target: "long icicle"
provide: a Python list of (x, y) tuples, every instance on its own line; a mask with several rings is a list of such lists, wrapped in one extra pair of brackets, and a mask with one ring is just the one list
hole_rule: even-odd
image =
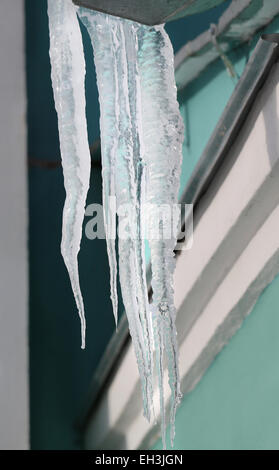
[[(131, 39), (136, 39), (136, 31), (132, 31), (133, 38), (129, 37), (130, 32), (121, 20), (81, 8), (79, 12), (80, 17), (87, 28), (92, 41), (94, 52), (101, 109), (101, 129), (102, 153), (106, 152), (105, 157), (105, 164), (110, 165), (110, 170), (104, 177), (103, 184), (115, 189), (117, 208), (124, 208), (129, 205), (132, 220), (130, 224), (130, 232), (125, 239), (119, 239), (119, 268), (122, 294), (132, 336), (143, 388), (144, 414), (149, 420), (152, 407), (152, 361), (151, 328), (149, 316), (145, 269), (143, 237), (138, 235), (142, 233), (141, 214), (144, 180), (144, 166), (141, 159), (140, 140), (141, 135), (138, 129), (138, 123), (140, 103), (137, 97), (139, 93), (139, 81), (136, 68), (130, 66), (130, 58), (135, 64), (136, 52), (129, 49), (129, 43)], [(131, 93), (131, 83), (137, 80), (138, 85), (137, 91)], [(113, 179), (112, 183), (107, 183), (107, 179)], [(136, 226), (136, 236), (132, 233)], [(110, 139), (111, 132), (115, 139)]]
[[(172, 232), (166, 239), (164, 221), (157, 219), (161, 208), (172, 207), (177, 202), (182, 152), (183, 127), (176, 96), (172, 46), (163, 26), (149, 27), (81, 8), (79, 14), (90, 34), (94, 50), (101, 109), (101, 124), (104, 214), (111, 279), (111, 296), (115, 319), (117, 323), (117, 266), (114, 235), (116, 220), (114, 209), (111, 205), (111, 198), (115, 197), (119, 216), (128, 216), (125, 234), (119, 237), (119, 268), (122, 293), (142, 383), (145, 416), (150, 419), (153, 396), (152, 326), (150, 317), (145, 272), (143, 206), (145, 201), (150, 204), (149, 216), (159, 225), (159, 240), (149, 236), (152, 269), (153, 305), (153, 329), (160, 394), (161, 421), (163, 445), (166, 449), (166, 428), (164, 386), (164, 363), (166, 358), (171, 392), (171, 404), (170, 417), (172, 446), (175, 432), (174, 426), (176, 409), (181, 397), (180, 391), (173, 283), (174, 253), (176, 233)], [(79, 285), (77, 256), (79, 251), (84, 210), (89, 183), (90, 159), (86, 127), (84, 82), (85, 70), (81, 35), (74, 7), (71, 0), (48, 0), (50, 25), (50, 50), (53, 86), (59, 125), (61, 151), (64, 173), (66, 197), (63, 219), (62, 253), (69, 273), (82, 325), (82, 347), (85, 347), (85, 322), (83, 302)], [(172, 214), (167, 224), (173, 226)]]
[(86, 199), (89, 186), (90, 170), (90, 154), (88, 142), (86, 117), (85, 112), (85, 64), (82, 39), (77, 17), (76, 10), (71, 0), (48, 0), (48, 7), (50, 38), (50, 53), (53, 89), (56, 108), (58, 116), (58, 121), (66, 198), (63, 215), (63, 221), (61, 250), (68, 271), (78, 310), (81, 321), (81, 346), (85, 349), (85, 336), (86, 326), (83, 301), (79, 283), (78, 264), (77, 256), (79, 252)]
[[(119, 54), (117, 59), (119, 87), (119, 106), (120, 110), (119, 121), (120, 136), (118, 148), (116, 171), (116, 192), (118, 209), (124, 209), (122, 216), (128, 215), (129, 221), (126, 234), (119, 234), (119, 258), (120, 276), (123, 299), (135, 348), (141, 379), (143, 392), (144, 414), (150, 420), (152, 404), (151, 346), (148, 340), (150, 336), (149, 325), (145, 308), (148, 303), (146, 286), (140, 275), (143, 257), (142, 246), (137, 238), (140, 231), (139, 204), (139, 197), (137, 181), (137, 158), (134, 147), (141, 144), (137, 128), (133, 122), (136, 118), (135, 114), (137, 105), (131, 107), (131, 99), (129, 82), (130, 76), (129, 64), (131, 51), (127, 48), (127, 33), (124, 21), (117, 20), (118, 24), (118, 36), (120, 45)], [(125, 214), (126, 205), (129, 213)], [(110, 23), (115, 20), (110, 18)]]
[(108, 257), (110, 269), (110, 277), (111, 297), (115, 322), (117, 325), (118, 317), (117, 274), (117, 265), (115, 245), (115, 238), (116, 216), (114, 205), (115, 191), (115, 173), (116, 155), (119, 135), (118, 128), (118, 118), (119, 112), (117, 66), (115, 58), (116, 52), (119, 47), (115, 31), (116, 25), (109, 28), (105, 15), (93, 12), (84, 8), (78, 8), (79, 17), (86, 27), (90, 36), (94, 52), (94, 57), (97, 74), (97, 80), (99, 92), (100, 110), (100, 126), (102, 133), (101, 145), (102, 163), (103, 193), (104, 219)]
[(136, 72), (129, 67), (130, 61), (135, 61), (135, 54), (129, 43), (130, 38), (124, 21), (119, 20), (119, 39), (121, 46), (118, 66), (120, 118), (119, 122), (120, 134), (116, 178), (118, 208), (124, 208), (127, 204), (129, 221), (127, 228), (127, 234), (125, 238), (124, 233), (119, 235), (120, 276), (124, 303), (129, 322), (131, 333), (139, 347), (137, 355), (138, 363), (141, 374), (144, 408), (144, 415), (150, 420), (152, 405), (152, 390), (151, 349), (149, 325), (146, 309), (148, 302), (146, 285), (141, 275), (141, 271), (143, 256), (143, 246), (138, 238), (141, 231), (141, 221), (139, 208), (141, 195), (141, 181), (138, 185), (138, 172), (142, 168), (139, 159), (141, 141), (135, 121), (139, 116), (137, 112), (138, 103), (130, 104), (137, 95), (136, 89), (131, 97), (131, 79), (135, 90), (136, 84), (134, 80)]
[[(140, 34), (139, 67), (141, 78), (144, 141), (146, 150), (144, 157), (147, 163), (148, 175), (147, 200), (151, 207), (150, 215), (153, 220), (157, 220), (160, 207), (169, 207), (172, 212), (173, 205), (177, 203), (182, 155), (182, 144), (184, 136), (184, 128), (182, 119), (179, 112), (174, 74), (173, 51), (170, 41), (162, 25), (157, 27), (141, 27)], [(162, 342), (166, 355), (171, 393), (171, 413), (170, 417), (171, 433), (171, 444), (173, 445), (175, 430), (174, 426), (176, 409), (181, 399), (178, 365), (178, 353), (175, 322), (176, 312), (174, 304), (173, 275), (175, 266), (174, 259), (174, 250), (176, 243), (176, 234), (170, 233), (168, 239), (164, 238), (164, 227), (159, 222), (159, 239), (149, 239), (151, 252), (153, 300), (155, 346), (156, 350), (161, 397), (162, 435), (164, 446), (166, 447), (164, 409), (164, 397), (162, 370)], [(167, 224), (172, 225), (172, 215)]]
[(135, 213), (135, 219), (134, 223), (135, 227), (134, 241), (135, 259), (136, 264), (135, 271), (141, 328), (143, 332), (148, 370), (148, 377), (150, 393), (153, 394), (153, 386), (152, 382), (153, 374), (153, 358), (152, 329), (146, 277), (145, 242), (145, 217), (144, 210), (146, 191), (146, 164), (144, 160), (144, 142), (142, 128), (141, 88), (138, 64), (138, 32), (140, 25), (134, 22), (122, 20), (125, 41), (127, 61), (129, 100), (131, 118), (133, 149), (133, 156), (136, 190)]

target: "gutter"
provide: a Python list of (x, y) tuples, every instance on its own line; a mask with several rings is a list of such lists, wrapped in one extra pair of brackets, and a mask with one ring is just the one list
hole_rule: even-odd
[(151, 26), (168, 22), (184, 16), (199, 13), (217, 6), (226, 0), (156, 0), (156, 2), (151, 0), (93, 0), (73, 0), (75, 4), (81, 6), (97, 11), (138, 22), (147, 25)]

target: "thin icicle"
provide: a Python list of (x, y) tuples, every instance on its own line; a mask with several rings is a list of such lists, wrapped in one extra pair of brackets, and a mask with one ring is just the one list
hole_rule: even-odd
[[(120, 274), (122, 281), (122, 293), (126, 311), (133, 307), (127, 314), (130, 318), (130, 323), (134, 323), (142, 354), (142, 367), (142, 380), (144, 404), (144, 414), (149, 419), (153, 407), (152, 402), (153, 389), (152, 384), (152, 356), (150, 315), (148, 301), (146, 281), (145, 254), (144, 256), (142, 204), (144, 196), (145, 178), (145, 168), (142, 156), (140, 84), (137, 66), (137, 36), (138, 24), (119, 20), (120, 24), (119, 32), (120, 42), (122, 46), (118, 72), (120, 95), (120, 135), (117, 171), (117, 198), (119, 206), (129, 204), (130, 212), (129, 237), (125, 240), (119, 238), (120, 268)], [(118, 183), (125, 173), (126, 191)], [(132, 263), (130, 274), (127, 271), (127, 255)], [(133, 284), (133, 289), (128, 288)]]
[(141, 276), (141, 269), (144, 255), (143, 246), (137, 235), (141, 231), (139, 205), (140, 189), (137, 183), (138, 159), (139, 150), (141, 142), (134, 120), (140, 117), (135, 115), (137, 110), (137, 102), (131, 107), (131, 96), (129, 92), (129, 80), (132, 80), (129, 65), (130, 60), (134, 60), (135, 53), (126, 46), (130, 38), (126, 38), (127, 33), (124, 21), (118, 20), (119, 26), (118, 35), (121, 46), (117, 62), (118, 66), (119, 94), (119, 128), (120, 136), (118, 144), (116, 171), (116, 192), (118, 209), (127, 205), (130, 219), (128, 224), (126, 237), (119, 236), (119, 263), (122, 294), (132, 336), (140, 372), (143, 392), (144, 414), (150, 420), (152, 405), (152, 393), (151, 346), (147, 307), (148, 303), (146, 285), (145, 281)]
[(115, 166), (118, 136), (119, 138), (118, 125), (119, 106), (118, 99), (118, 80), (117, 73), (116, 54), (119, 46), (116, 34), (117, 23), (109, 25), (106, 16), (83, 8), (79, 8), (78, 13), (80, 18), (86, 27), (89, 33), (94, 51), (94, 57), (97, 74), (97, 78), (101, 114), (100, 125), (102, 132), (101, 146), (102, 162), (103, 192), (104, 220), (106, 234), (107, 250), (110, 269), (111, 298), (116, 325), (118, 320), (117, 272), (117, 265), (114, 234), (116, 223), (115, 211), (111, 204), (115, 195)]
[[(182, 144), (184, 136), (183, 122), (179, 112), (174, 75), (173, 50), (169, 39), (162, 25), (157, 27), (142, 27), (140, 33), (139, 67), (141, 78), (143, 125), (144, 140), (146, 152), (144, 156), (148, 170), (148, 176), (147, 199), (151, 206), (150, 216), (155, 218), (158, 214), (158, 207), (165, 204), (172, 207), (177, 201), (182, 153)], [(158, 339), (155, 343), (157, 358), (157, 364), (162, 364), (162, 355), (161, 338), (164, 342), (164, 349), (166, 354), (171, 392), (171, 415), (170, 419), (171, 431), (171, 442), (173, 446), (175, 414), (177, 406), (181, 398), (178, 365), (178, 353), (175, 323), (176, 312), (174, 304), (173, 280), (174, 264), (174, 250), (176, 242), (176, 238), (172, 233), (170, 239), (164, 239), (163, 230), (160, 225), (160, 240), (149, 239), (151, 253), (153, 302), (155, 312), (154, 319), (154, 325)], [(165, 447), (164, 401), (163, 396), (164, 392), (161, 385), (161, 398), (162, 434)], [(161, 373), (159, 369), (159, 382), (162, 382)]]
[[(136, 30), (132, 30), (121, 20), (81, 8), (79, 12), (80, 17), (87, 28), (91, 38), (94, 52), (101, 109), (101, 129), (102, 151), (105, 166), (108, 170), (103, 176), (104, 187), (110, 188), (109, 196), (116, 196), (117, 209), (130, 205), (131, 215), (130, 232), (125, 239), (119, 239), (119, 268), (122, 294), (132, 336), (143, 388), (144, 414), (149, 419), (152, 406), (152, 362), (151, 329), (146, 285), (142, 219), (141, 213), (144, 183), (144, 165), (142, 161), (140, 123), (140, 84), (136, 64), (136, 52), (134, 44), (137, 39)], [(136, 238), (132, 231), (136, 228)], [(108, 251), (111, 243), (108, 239)]]
[(165, 402), (164, 379), (164, 330), (162, 327), (162, 322), (160, 316), (155, 314), (153, 320), (154, 338), (154, 342), (156, 353), (156, 361), (158, 380), (160, 399), (161, 437), (163, 445), (163, 449), (166, 449), (166, 423)]
[(82, 348), (85, 348), (85, 334), (86, 326), (83, 301), (79, 283), (78, 264), (77, 257), (79, 252), (86, 199), (89, 186), (90, 170), (90, 156), (87, 133), (87, 127), (85, 111), (85, 92), (84, 88), (85, 72), (85, 65), (82, 39), (75, 8), (71, 0), (48, 0), (48, 7), (50, 38), (50, 53), (52, 72), (52, 79), (55, 102), (58, 118), (60, 144), (66, 194), (66, 199), (64, 208), (61, 250), (70, 278), (81, 321)]
[(122, 20), (126, 49), (128, 77), (129, 102), (131, 118), (133, 149), (133, 155), (136, 192), (135, 199), (135, 220), (134, 225), (136, 229), (134, 244), (136, 268), (135, 270), (140, 321), (145, 343), (146, 359), (147, 357), (149, 379), (151, 383), (150, 388), (152, 394), (152, 378), (153, 364), (151, 322), (150, 309), (148, 301), (146, 277), (145, 243), (144, 209), (146, 190), (146, 165), (144, 159), (144, 142), (142, 128), (141, 89), (139, 70), (138, 67), (138, 32), (140, 25), (131, 21)]

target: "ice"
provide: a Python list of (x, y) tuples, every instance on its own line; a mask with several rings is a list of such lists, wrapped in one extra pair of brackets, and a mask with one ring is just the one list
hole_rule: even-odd
[[(141, 209), (144, 195), (145, 166), (142, 157), (142, 143), (140, 97), (140, 84), (136, 58), (137, 52), (137, 35), (138, 25), (128, 26), (124, 21), (82, 8), (79, 11), (79, 16), (87, 28), (93, 45), (101, 111), (101, 119), (100, 123), (102, 148), (105, 219), (112, 220), (112, 215), (106, 216), (107, 198), (115, 196), (117, 209), (130, 205), (131, 227), (135, 228), (137, 237), (133, 236), (132, 229), (125, 239), (119, 238), (119, 270), (122, 294), (138, 364), (142, 383), (144, 407), (144, 414), (149, 420), (152, 407), (152, 360), (151, 327), (147, 288), (145, 275), (146, 269)], [(115, 252), (114, 241), (107, 238), (109, 258), (115, 260)], [(114, 262), (110, 262), (111, 270), (111, 284), (115, 285), (116, 268)]]
[(85, 348), (85, 334), (86, 326), (83, 301), (79, 283), (78, 262), (77, 257), (79, 252), (86, 199), (89, 186), (90, 170), (91, 161), (87, 133), (87, 127), (85, 111), (85, 91), (84, 87), (85, 73), (85, 65), (82, 39), (75, 8), (71, 0), (48, 0), (48, 7), (50, 38), (50, 50), (52, 82), (57, 113), (60, 139), (60, 145), (66, 194), (66, 199), (64, 208), (61, 249), (64, 260), (69, 273), (71, 283), (81, 321), (82, 348)]
[[(146, 150), (144, 156), (148, 170), (147, 200), (151, 207), (150, 218), (155, 218), (159, 205), (172, 205), (177, 203), (178, 196), (184, 132), (183, 122), (179, 112), (174, 74), (173, 53), (172, 45), (162, 25), (151, 28), (142, 27), (140, 31), (139, 40), (140, 45), (138, 58), (141, 82), (144, 145)], [(160, 382), (163, 347), (166, 355), (171, 393), (171, 414), (170, 418), (171, 432), (171, 442), (173, 446), (175, 414), (177, 406), (181, 398), (178, 367), (178, 354), (175, 322), (176, 312), (174, 304), (173, 275), (175, 265), (174, 260), (174, 250), (176, 243), (176, 238), (173, 234), (169, 239), (163, 239), (163, 232), (160, 240), (150, 239), (149, 243), (151, 252), (153, 299), (155, 342)], [(161, 415), (164, 416), (163, 392), (161, 384)], [(162, 434), (165, 447), (165, 426), (164, 419), (162, 419)]]
[[(147, 419), (151, 418), (153, 407), (153, 348), (160, 394), (161, 426), (163, 445), (166, 449), (166, 409), (164, 384), (164, 366), (168, 369), (169, 386), (171, 391), (170, 422), (171, 445), (174, 439), (176, 409), (181, 399), (178, 362), (177, 334), (175, 324), (176, 314), (173, 281), (176, 234), (172, 232), (166, 237), (164, 223), (166, 212), (160, 220), (160, 209), (177, 207), (184, 129), (178, 106), (174, 72), (174, 59), (172, 46), (163, 25), (150, 27), (83, 8), (78, 8), (78, 15), (88, 30), (93, 46), (101, 112), (100, 124), (101, 132), (104, 218), (111, 279), (111, 297), (116, 324), (118, 307), (117, 290), (117, 265), (115, 239), (113, 235), (116, 224), (116, 216), (110, 202), (115, 197), (119, 229), (126, 216), (125, 230), (118, 236), (119, 270), (121, 290), (142, 384), (144, 414)], [(85, 69), (81, 37), (74, 8), (71, 0), (49, 0), (52, 72), (53, 85), (58, 116), (62, 156), (67, 196), (64, 210), (62, 252), (69, 271), (84, 330), (84, 312), (78, 279), (77, 255), (79, 250), (84, 207), (89, 181), (89, 159), (85, 115), (84, 80)], [(158, 220), (158, 238), (147, 232), (151, 256), (153, 300), (149, 306), (146, 278), (146, 266), (144, 236), (145, 232), (146, 207), (148, 207), (148, 217), (154, 226)], [(173, 220), (168, 220), (169, 227), (173, 226)]]
[(118, 126), (119, 116), (118, 75), (116, 56), (119, 46), (116, 34), (116, 25), (110, 26), (104, 15), (96, 14), (84, 8), (78, 10), (81, 19), (87, 28), (91, 38), (94, 51), (94, 56), (97, 73), (97, 79), (101, 112), (100, 125), (102, 132), (101, 148), (102, 152), (103, 199), (104, 213), (104, 222), (106, 234), (107, 248), (110, 270), (111, 297), (116, 325), (118, 320), (117, 272), (117, 265), (115, 245), (115, 240), (113, 236), (115, 221), (115, 212), (110, 203), (110, 198), (115, 197), (115, 174), (116, 156), (119, 134)]

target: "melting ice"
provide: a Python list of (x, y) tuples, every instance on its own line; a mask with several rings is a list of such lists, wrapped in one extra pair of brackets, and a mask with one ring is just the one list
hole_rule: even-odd
[[(161, 424), (163, 444), (166, 448), (166, 424), (163, 382), (164, 364), (167, 365), (171, 395), (170, 422), (172, 445), (174, 437), (174, 426), (176, 409), (181, 397), (180, 392), (173, 284), (175, 236), (166, 240), (163, 236), (148, 239), (151, 255), (153, 302), (149, 305), (146, 278), (146, 265), (144, 243), (145, 232), (143, 207), (150, 207), (149, 219), (156, 218), (156, 207), (164, 204), (173, 205), (177, 203), (184, 131), (177, 101), (172, 47), (163, 25), (150, 27), (79, 7), (78, 14), (88, 31), (93, 45), (101, 112), (100, 126), (101, 132), (104, 218), (107, 237), (107, 247), (111, 277), (111, 296), (114, 315), (117, 323), (117, 264), (115, 242), (109, 235), (115, 223), (115, 215), (109, 202), (111, 197), (115, 197), (118, 211), (128, 204), (133, 208), (130, 214), (130, 230), (125, 238), (119, 237), (118, 241), (120, 282), (122, 294), (142, 384), (144, 415), (150, 420), (153, 408), (153, 354), (157, 372), (160, 394)], [(86, 130), (84, 81), (85, 69), (81, 37), (76, 14), (76, 9), (70, 0), (49, 0), (50, 48), (53, 87), (59, 123), (60, 141), (66, 191), (67, 195), (63, 219), (62, 251), (69, 274), (82, 322), (83, 336), (85, 331), (84, 310), (78, 279), (77, 255), (79, 250), (85, 201), (89, 183), (90, 159)]]
[(70, 0), (48, 0), (49, 27), (50, 33), (50, 54), (52, 70), (52, 81), (59, 128), (60, 144), (66, 194), (66, 198), (63, 215), (63, 224), (61, 250), (70, 278), (81, 321), (82, 337), (82, 348), (85, 348), (85, 318), (83, 301), (79, 283), (78, 265), (77, 256), (79, 252), (86, 199), (89, 186), (91, 160), (88, 142), (85, 108), (85, 64), (82, 39), (75, 8)]

